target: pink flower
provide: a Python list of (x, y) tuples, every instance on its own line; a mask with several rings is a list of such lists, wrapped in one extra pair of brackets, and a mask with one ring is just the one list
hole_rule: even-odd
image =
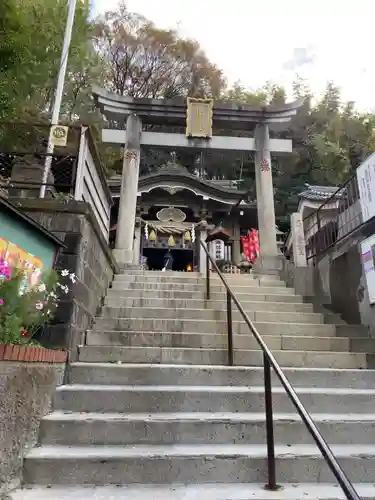
[(4, 305), (5, 301), (4, 303), (4, 299), (0, 298), (0, 306)]

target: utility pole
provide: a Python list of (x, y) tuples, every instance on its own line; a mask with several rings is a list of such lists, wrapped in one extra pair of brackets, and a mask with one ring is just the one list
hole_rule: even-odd
[[(51, 126), (58, 124), (59, 117), (62, 99), (66, 73), (69, 51), (71, 40), (75, 14), (77, 0), (69, 0), (68, 13), (64, 37), (63, 47), (61, 55), (60, 65), (57, 84), (54, 99), (51, 122)], [(42, 183), (40, 190), (40, 198), (45, 198), (46, 185), (52, 162), (52, 157), (54, 150), (54, 145), (51, 140), (51, 136), (49, 135), (47, 150), (47, 154), (45, 160)]]

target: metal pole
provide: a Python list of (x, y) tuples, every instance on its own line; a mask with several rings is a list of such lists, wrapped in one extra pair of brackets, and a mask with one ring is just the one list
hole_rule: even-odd
[[(52, 112), (51, 125), (57, 125), (59, 117), (63, 93), (68, 57), (72, 34), (77, 0), (69, 0), (68, 12), (63, 45), (60, 62), (60, 66), (55, 94), (54, 103)], [(42, 184), (40, 188), (40, 198), (45, 198), (46, 185), (52, 162), (52, 158), (54, 147), (49, 136), (47, 149), (42, 180)]]
[(234, 362), (233, 349), (233, 334), (232, 313), (232, 301), (231, 296), (228, 290), (227, 291), (227, 322), (228, 344), (228, 364), (229, 366), (233, 366)]
[(208, 242), (207, 246), (206, 259), (206, 299), (209, 300), (210, 300), (210, 263), (209, 254), (210, 246)]
[(268, 483), (264, 486), (268, 490), (274, 491), (280, 488), (276, 483), (275, 451), (274, 442), (273, 416), (271, 370), (271, 366), (266, 354), (264, 353), (263, 357), (264, 369), (264, 378), (265, 400), (266, 428), (267, 452), (268, 474)]

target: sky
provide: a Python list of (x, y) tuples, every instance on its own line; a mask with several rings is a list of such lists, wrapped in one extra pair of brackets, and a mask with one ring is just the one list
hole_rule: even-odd
[[(375, 111), (375, 66), (373, 54), (375, 49), (374, 23), (375, 15), (375, 0), (197, 0), (127, 0), (128, 9), (139, 13), (152, 20), (159, 28), (176, 28), (182, 36), (197, 40), (211, 61), (215, 63), (222, 69), (230, 85), (239, 80), (248, 89), (257, 89), (268, 81), (283, 85), (289, 90), (297, 75), (308, 80), (312, 90), (319, 96), (329, 79), (342, 88), (343, 99), (355, 101), (359, 109)], [(96, 12), (103, 12), (116, 6), (120, 0), (93, 0)]]

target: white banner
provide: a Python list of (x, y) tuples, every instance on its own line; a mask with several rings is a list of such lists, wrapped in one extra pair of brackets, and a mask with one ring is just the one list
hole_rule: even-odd
[(375, 216), (375, 153), (373, 153), (359, 166), (356, 172), (359, 191), (363, 223)]
[(368, 290), (369, 300), (371, 304), (375, 303), (375, 234), (365, 240), (361, 244), (361, 256), (362, 264), (364, 269), (367, 289)]

